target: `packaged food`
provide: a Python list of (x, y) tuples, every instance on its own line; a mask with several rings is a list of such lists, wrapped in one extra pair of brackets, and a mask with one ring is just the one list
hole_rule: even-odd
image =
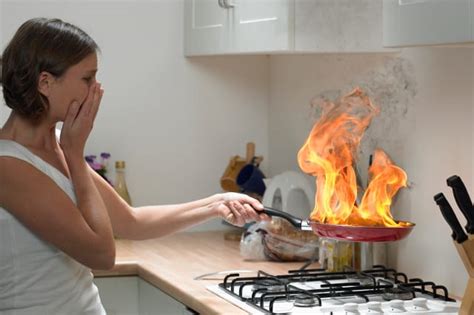
[(269, 222), (260, 222), (252, 225), (242, 236), (240, 247), (241, 254), (245, 259), (260, 260), (264, 259), (274, 261), (307, 261), (311, 259), (317, 260), (319, 252), (319, 238), (311, 231), (302, 231), (295, 228), (286, 220), (279, 218), (274, 218)]

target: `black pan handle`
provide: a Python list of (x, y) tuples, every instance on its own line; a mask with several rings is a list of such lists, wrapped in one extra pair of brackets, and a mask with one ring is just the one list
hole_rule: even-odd
[(460, 209), (467, 220), (466, 231), (470, 234), (474, 234), (474, 210), (471, 199), (465, 186), (462, 180), (459, 176), (455, 175), (447, 178), (447, 184), (453, 189), (453, 193), (457, 204)]
[(302, 219), (292, 215), (286, 212), (279, 210), (267, 207), (264, 207), (263, 212), (264, 213), (270, 216), (283, 218), (290, 222), (294, 227), (302, 229)]
[(452, 208), (449, 203), (445, 197), (443, 193), (439, 193), (434, 196), (434, 200), (438, 205), (440, 209), (443, 216), (450, 226), (452, 230), (452, 238), (459, 243), (466, 241), (468, 237), (467, 236), (459, 222)]

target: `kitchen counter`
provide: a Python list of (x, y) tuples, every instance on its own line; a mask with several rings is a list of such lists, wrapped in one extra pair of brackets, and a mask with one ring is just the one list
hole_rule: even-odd
[(178, 233), (164, 238), (142, 241), (116, 240), (116, 263), (113, 269), (106, 271), (94, 271), (95, 277), (112, 276), (137, 276), (145, 280), (190, 308), (202, 314), (248, 314), (242, 310), (207, 290), (206, 286), (222, 282), (222, 280), (192, 280), (197, 276), (212, 272), (232, 270), (263, 270), (270, 273), (285, 273), (289, 270), (301, 268), (303, 262), (291, 263), (283, 263), (263, 261), (245, 261), (241, 258), (239, 250), (239, 240), (224, 240), (224, 231), (204, 232)]

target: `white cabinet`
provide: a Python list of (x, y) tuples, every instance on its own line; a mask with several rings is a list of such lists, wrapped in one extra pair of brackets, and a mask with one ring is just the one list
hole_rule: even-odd
[(185, 315), (192, 314), (192, 312), (188, 311), (185, 306), (163, 292), (155, 287), (151, 285), (147, 282), (140, 279), (138, 283), (139, 297), (139, 314), (142, 315), (163, 314), (170, 315)]
[(102, 303), (108, 315), (131, 315), (129, 314), (142, 315), (162, 314), (171, 315), (184, 315), (193, 314), (185, 306), (166, 294), (162, 291), (143, 280), (137, 277), (105, 277), (101, 278), (95, 278), (94, 282), (98, 288)]
[(217, 4), (217, 0), (186, 0), (184, 16), (185, 24), (185, 54), (213, 54), (219, 52), (226, 53), (229, 49), (229, 42), (230, 30), (228, 22), (233, 14), (234, 10), (225, 9), (220, 5)]
[(364, 52), (371, 52), (390, 51), (382, 47), (382, 3), (378, 0), (217, 0), (184, 0), (184, 19), (185, 23), (184, 48), (185, 56), (250, 53)]
[(185, 39), (184, 48), (186, 56), (254, 52), (279, 51), (287, 51), (292, 45), (293, 41), (288, 29), (293, 27), (291, 11), (293, 0), (185, 0), (184, 10), (185, 32)]
[(472, 22), (474, 9), (474, 0), (383, 0), (383, 44), (387, 47), (401, 47), (406, 46), (429, 45), (456, 44), (473, 42), (473, 26)]
[(98, 289), (101, 300), (107, 314), (110, 315), (138, 314), (138, 277), (108, 277), (106, 278), (95, 278), (94, 282)]
[(382, 47), (382, 2), (378, 0), (296, 0), (295, 11), (295, 52), (383, 52), (388, 50)]
[(234, 15), (233, 23), (230, 24), (232, 30), (230, 38), (231, 51), (239, 53), (258, 52), (289, 51), (293, 44), (293, 30), (294, 26), (293, 19), (293, 1), (289, 0), (235, 0)]

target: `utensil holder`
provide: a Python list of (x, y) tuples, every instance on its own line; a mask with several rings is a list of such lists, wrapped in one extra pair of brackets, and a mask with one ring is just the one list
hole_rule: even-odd
[(474, 236), (460, 244), (456, 242), (453, 242), (459, 254), (468, 273), (470, 278), (467, 285), (463, 298), (459, 314), (464, 315), (470, 315), (474, 314)]
[(239, 192), (240, 188), (236, 182), (236, 178), (242, 168), (246, 165), (250, 163), (254, 160), (256, 164), (260, 164), (264, 158), (261, 156), (255, 156), (255, 145), (252, 141), (246, 144), (246, 157), (244, 158), (238, 155), (231, 157), (231, 158), (220, 180), (221, 187), (224, 191), (233, 192)]

